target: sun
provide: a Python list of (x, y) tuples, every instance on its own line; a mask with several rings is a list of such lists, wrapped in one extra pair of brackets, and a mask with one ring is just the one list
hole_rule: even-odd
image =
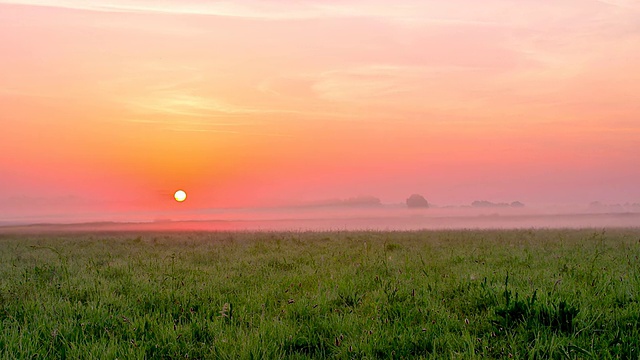
[(183, 190), (178, 190), (174, 193), (174, 197), (177, 202), (182, 202), (186, 200), (187, 196), (186, 192)]

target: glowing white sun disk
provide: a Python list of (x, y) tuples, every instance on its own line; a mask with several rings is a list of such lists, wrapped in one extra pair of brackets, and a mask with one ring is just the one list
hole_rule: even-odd
[(174, 197), (176, 201), (181, 202), (185, 201), (187, 197), (187, 195), (185, 191), (181, 190), (177, 190), (174, 194)]

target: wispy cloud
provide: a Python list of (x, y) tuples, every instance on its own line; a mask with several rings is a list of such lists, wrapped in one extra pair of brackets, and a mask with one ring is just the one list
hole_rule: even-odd
[(281, 133), (256, 132), (250, 131), (242, 131), (226, 130), (207, 128), (180, 127), (167, 127), (162, 129), (164, 130), (176, 132), (185, 132), (208, 133), (216, 133), (227, 134), (244, 135), (257, 136), (264, 137), (262, 136), (273, 137), (292, 137), (292, 135)]
[(571, 21), (574, 26), (579, 19), (574, 16), (580, 16), (588, 20), (590, 16), (601, 17), (606, 7), (616, 8), (637, 14), (640, 10), (640, 2), (633, 0), (586, 0), (578, 7), (573, 1), (561, 0), (522, 1), (515, 5), (512, 1), (498, 0), (475, 2), (460, 0), (441, 1), (437, 0), (412, 0), (391, 2), (384, 0), (357, 1), (353, 0), (337, 1), (313, 0), (291, 1), (262, 1), (252, 0), (220, 1), (206, 1), (190, 0), (180, 1), (158, 0), (98, 0), (94, 1), (76, 0), (0, 0), (0, 4), (13, 4), (73, 9), (100, 12), (113, 12), (155, 14), (197, 15), (274, 20), (338, 18), (371, 18), (403, 25), (418, 25), (431, 24), (454, 25), (459, 24), (479, 26), (522, 27), (534, 24), (538, 26), (555, 22)]
[(258, 122), (232, 121), (225, 122), (201, 120), (202, 121), (192, 121), (180, 117), (176, 119), (159, 119), (131, 118), (121, 119), (121, 121), (134, 124), (153, 126), (163, 131), (200, 133), (213, 133), (243, 135), (252, 135), (276, 137), (291, 137), (286, 133), (255, 131), (261, 128), (261, 124)]
[(452, 0), (448, 1), (430, 0), (411, 0), (391, 2), (384, 0), (374, 0), (358, 1), (354, 0), (336, 1), (312, 0), (292, 1), (288, 0), (278, 1), (239, 0), (233, 1), (209, 1), (189, 0), (181, 1), (159, 0), (98, 0), (94, 1), (76, 0), (0, 0), (0, 4), (11, 4), (72, 9), (99, 12), (188, 15), (210, 16), (264, 20), (298, 20), (342, 18), (373, 19), (383, 22), (412, 28), (426, 26), (454, 26), (458, 25), (520, 29), (564, 26), (568, 24), (578, 29), (584, 26), (591, 26), (602, 21), (612, 24), (620, 22), (618, 17), (611, 19), (611, 15), (627, 17), (640, 13), (640, 2), (633, 0), (586, 0), (578, 6), (571, 0), (537, 1), (523, 0), (516, 5), (513, 1), (502, 0), (480, 1)]
[(597, 1), (604, 4), (630, 10), (640, 11), (640, 2), (636, 0), (595, 0)]
[(179, 120), (181, 121), (173, 120), (145, 119), (128, 118), (126, 119), (122, 119), (126, 122), (141, 124), (151, 124), (170, 125), (174, 125), (178, 123), (182, 125), (193, 126), (204, 126), (227, 127), (250, 126), (257, 124), (256, 123), (246, 122), (228, 122), (224, 123), (212, 121), (191, 121)]
[(99, 1), (67, 0), (0, 0), (0, 3), (53, 7), (103, 12), (152, 13), (162, 14), (205, 15), (270, 19), (305, 18), (313, 18), (326, 16), (324, 11), (307, 3), (233, 1), (182, 1), (178, 2), (172, 1)]
[(178, 1), (121, 0), (99, 1), (69, 0), (0, 0), (0, 4), (17, 4), (35, 6), (52, 7), (100, 12), (110, 12), (187, 15), (196, 15), (247, 18), (270, 20), (337, 18), (374, 18), (411, 25), (424, 23), (494, 25), (501, 23), (474, 16), (453, 16), (449, 14), (442, 14), (442, 10), (455, 9), (456, 5), (443, 7), (439, 1), (417, 1), (391, 2), (383, 0), (330, 2), (318, 0), (292, 1), (260, 1), (248, 0), (226, 1), (198, 1), (194, 0)]
[(231, 115), (254, 114), (264, 112), (261, 110), (250, 107), (232, 104), (216, 98), (193, 95), (171, 91), (163, 91), (151, 95), (151, 96), (128, 100), (129, 105), (133, 110), (145, 112), (164, 114), (197, 117), (210, 117), (218, 115), (222, 115), (227, 116)]
[(406, 67), (387, 65), (370, 65), (344, 70), (337, 70), (325, 72), (318, 75), (312, 89), (322, 98), (332, 100), (349, 100), (368, 99), (387, 96), (405, 92), (415, 89), (415, 83), (426, 76), (429, 72), (428, 69), (416, 67)]

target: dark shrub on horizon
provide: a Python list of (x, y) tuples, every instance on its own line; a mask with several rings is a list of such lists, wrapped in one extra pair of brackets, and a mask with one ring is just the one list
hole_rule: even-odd
[(406, 201), (406, 203), (407, 207), (412, 208), (428, 208), (429, 204), (427, 200), (421, 195), (417, 194), (412, 194)]

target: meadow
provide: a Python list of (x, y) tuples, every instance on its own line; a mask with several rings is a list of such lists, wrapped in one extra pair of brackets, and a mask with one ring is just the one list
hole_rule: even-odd
[(385, 232), (166, 232), (55, 234), (0, 234), (0, 358), (147, 359), (296, 359), (319, 358), (356, 359), (407, 359), (422, 358), (637, 359), (640, 346), (640, 229), (534, 229), (526, 230), (466, 230)]

